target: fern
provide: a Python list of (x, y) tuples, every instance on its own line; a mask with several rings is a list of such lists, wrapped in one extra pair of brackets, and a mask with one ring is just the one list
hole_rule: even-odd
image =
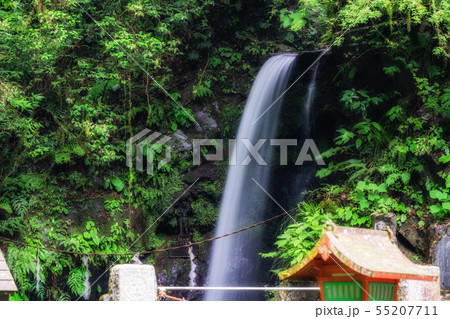
[(0, 221), (0, 233), (9, 233), (10, 236), (13, 236), (14, 232), (18, 232), (24, 228), (23, 217), (21, 216), (19, 217), (11, 217), (5, 220)]
[(12, 206), (16, 214), (22, 217), (25, 215), (28, 209), (28, 201), (24, 198), (17, 198), (12, 200)]
[(8, 254), (5, 256), (9, 265), (15, 265), (12, 267), (10, 267), (15, 281), (19, 289), (24, 288), (26, 289), (20, 291), (25, 291), (30, 289), (31, 279), (34, 283), (34, 274), (36, 270), (36, 250), (30, 247), (26, 247), (20, 248), (16, 246), (11, 244), (9, 245)]
[(85, 288), (84, 284), (85, 280), (85, 271), (84, 267), (77, 267), (79, 268), (72, 269), (69, 274), (68, 280), (67, 282), (71, 292), (76, 295), (80, 295), (84, 292)]
[(70, 301), (71, 299), (70, 295), (67, 293), (63, 293), (59, 296), (58, 300), (61, 301)]

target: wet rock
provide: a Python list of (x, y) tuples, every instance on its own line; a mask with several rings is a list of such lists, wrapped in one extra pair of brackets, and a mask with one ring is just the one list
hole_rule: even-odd
[(184, 153), (184, 152), (188, 152), (192, 150), (192, 143), (188, 136), (182, 131), (183, 130), (177, 129), (172, 135), (171, 145), (174, 151)]
[(427, 237), (427, 231), (418, 227), (415, 221), (408, 220), (402, 224), (398, 231), (409, 244), (415, 249), (425, 256), (427, 256), (429, 251), (429, 245)]
[[(157, 275), (157, 279), (158, 285), (163, 286), (189, 286), (190, 261), (189, 259), (175, 258), (173, 259), (164, 259), (163, 264), (159, 260), (157, 267), (158, 272)], [(188, 300), (195, 300), (196, 296), (192, 295), (187, 289), (182, 291), (172, 291), (168, 294), (171, 296)]]
[(216, 167), (214, 164), (210, 163), (206, 163), (206, 164), (201, 165), (189, 172), (185, 174), (182, 178), (186, 183), (192, 183), (198, 178), (203, 179), (207, 179), (212, 180), (216, 179)]
[(199, 123), (200, 127), (196, 127), (198, 131), (204, 131), (208, 133), (214, 133), (218, 132), (218, 126), (216, 122), (208, 113), (205, 109), (204, 110), (195, 112), (195, 118), (198, 123)]
[(102, 210), (104, 205), (104, 198), (95, 198), (93, 199), (84, 199), (80, 201), (74, 203), (69, 207), (68, 212), (66, 218), (73, 219), (78, 223), (83, 223), (85, 219), (92, 218), (96, 218)]
[[(154, 264), (156, 269), (158, 286), (189, 286), (190, 280), (189, 275), (191, 268), (190, 260), (187, 258), (169, 258), (169, 254), (159, 254), (156, 258)], [(198, 256), (194, 260), (196, 267), (195, 271), (196, 275), (195, 284), (200, 287), (205, 286), (208, 267), (208, 262), (210, 258), (210, 245), (204, 243), (198, 250)], [(179, 298), (183, 298), (187, 300), (202, 300), (203, 298), (204, 291), (170, 291), (169, 295)], [(204, 234), (205, 238), (209, 238), (213, 236), (213, 232)]]

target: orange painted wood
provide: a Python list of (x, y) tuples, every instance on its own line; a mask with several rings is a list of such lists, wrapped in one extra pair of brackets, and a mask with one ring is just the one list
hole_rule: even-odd
[(324, 283), (324, 282), (320, 276), (318, 279), (318, 281), (320, 289), (320, 295), (321, 301), (325, 301)]
[(369, 282), (367, 278), (368, 277), (365, 277), (362, 282), (362, 301), (368, 301), (369, 299), (368, 295), (369, 287)]

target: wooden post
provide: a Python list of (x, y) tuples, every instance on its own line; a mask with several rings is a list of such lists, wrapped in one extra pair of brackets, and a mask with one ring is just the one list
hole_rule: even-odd
[(362, 282), (362, 301), (368, 301), (369, 299), (369, 282), (368, 278), (364, 278)]
[(324, 282), (322, 277), (318, 277), (318, 281), (320, 289), (320, 295), (321, 301), (325, 301), (325, 295), (324, 286)]

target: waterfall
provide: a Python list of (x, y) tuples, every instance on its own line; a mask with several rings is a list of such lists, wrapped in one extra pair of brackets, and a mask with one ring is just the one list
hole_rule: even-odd
[[(315, 163), (311, 162), (306, 162), (295, 172), (290, 172), (289, 176), (286, 180), (286, 184), (289, 185), (287, 190), (288, 196), (287, 203), (288, 207), (295, 207), (299, 202), (303, 201), (305, 196), (303, 193), (309, 190), (313, 187), (313, 183), (317, 169)], [(312, 126), (313, 121), (312, 110), (316, 89), (316, 79), (319, 66), (319, 61), (311, 67), (311, 77), (307, 89), (302, 115), (303, 122), (302, 131), (302, 140), (299, 144), (303, 143), (304, 140), (312, 137), (313, 133)]]
[(196, 278), (197, 276), (195, 271), (196, 271), (197, 266), (194, 262), (195, 256), (193, 252), (193, 246), (189, 246), (188, 251), (189, 256), (190, 260), (190, 267), (189, 280), (189, 286), (191, 287), (195, 287), (196, 285)]
[[(272, 148), (267, 140), (257, 151), (268, 165), (258, 165), (255, 160), (250, 154), (244, 143), (255, 145), (259, 139), (270, 139), (275, 137), (282, 100), (280, 96), (286, 88), (288, 80), (296, 58), (296, 54), (285, 54), (272, 57), (265, 63), (256, 78), (248, 97), (238, 131), (232, 157), (236, 165), (230, 165), (222, 200), (218, 223), (215, 230), (215, 237), (252, 224), (264, 219), (267, 196), (252, 179), (258, 182), (262, 187), (267, 188), (269, 181)], [(231, 236), (214, 241), (212, 248), (207, 280), (208, 286), (249, 286), (262, 285), (259, 281), (260, 258), (259, 254), (262, 241), (262, 228), (260, 227)], [(260, 294), (248, 292), (212, 290), (205, 293), (204, 300), (252, 300), (261, 298)], [(268, 112), (259, 118), (266, 111)]]
[(87, 300), (89, 299), (90, 295), (89, 288), (90, 290), (90, 284), (89, 277), (90, 279), (88, 264), (88, 256), (86, 255), (82, 257), (82, 260), (84, 264), (85, 268), (85, 283), (84, 281), (85, 290), (83, 294), (84, 299)]
[(312, 68), (312, 75), (307, 91), (307, 96), (303, 113), (304, 123), (303, 134), (303, 138), (310, 138), (312, 133), (312, 129), (311, 124), (312, 121), (311, 116), (311, 110), (313, 103), (316, 87), (316, 78), (319, 65), (318, 61)]

